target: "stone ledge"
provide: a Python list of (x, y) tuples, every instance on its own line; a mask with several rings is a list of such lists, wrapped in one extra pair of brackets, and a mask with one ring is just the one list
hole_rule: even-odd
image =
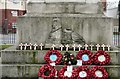
[(104, 16), (105, 15), (99, 14), (90, 14), (92, 15), (86, 14), (79, 14), (75, 13), (77, 14), (67, 13), (68, 14), (64, 13), (60, 14), (61, 13), (52, 14), (54, 13), (48, 13), (42, 14), (35, 12), (31, 13), (28, 13), (27, 16), (21, 16), (18, 18), (24, 18), (28, 17), (29, 18), (33, 18), (37, 17), (35, 18), (39, 17), (43, 18), (41, 17), (64, 17), (62, 18), (67, 17), (73, 17), (80, 18), (78, 17), (83, 18), (95, 18), (108, 19), (112, 19), (112, 18)]
[[(44, 58), (45, 54), (47, 51), (48, 50), (39, 51), (41, 50), (35, 50), (37, 51), (33, 50), (10, 50), (12, 51), (8, 50), (4, 50), (3, 52), (2, 50), (1, 57), (2, 55), (1, 60), (3, 61), (0, 61), (4, 64), (15, 64), (13, 63), (18, 64), (45, 64), (45, 62)], [(110, 54), (111, 58), (111, 63), (109, 64), (117, 64), (115, 65), (120, 64), (120, 58), (119, 60), (120, 54), (120, 52), (116, 50), (117, 51), (109, 51), (108, 53)], [(75, 51), (68, 51), (73, 54), (74, 54), (75, 57), (78, 51), (73, 52)], [(63, 54), (67, 51), (63, 51), (61, 53)], [(94, 53), (95, 52), (97, 51), (90, 51)]]
[[(65, 1), (67, 2), (63, 1), (64, 2), (60, 1), (62, 2), (48, 2), (50, 1), (46, 2), (42, 1), (43, 2), (29, 2), (27, 7), (27, 11), (29, 11), (26, 13), (36, 12), (39, 13), (83, 13), (87, 14), (85, 13), (90, 14), (103, 14), (102, 5), (103, 4), (99, 2), (93, 3), (88, 3), (81, 1), (83, 2), (77, 2), (73, 1), (75, 2), (69, 1), (70, 2)], [(39, 12), (38, 10), (39, 8)]]
[[(28, 77), (32, 78), (33, 77), (37, 77), (37, 75), (39, 68), (43, 65), (45, 64), (29, 64), (19, 65), (13, 64), (9, 65), (5, 64), (3, 65), (2, 66), (2, 75), (3, 73), (2, 77)], [(109, 75), (110, 78), (108, 79), (113, 79), (111, 78), (115, 77), (115, 79), (119, 77), (120, 75), (120, 71), (119, 73), (120, 69), (120, 65), (110, 65), (106, 66), (103, 66), (107, 71)], [(57, 64), (56, 69), (60, 70), (63, 66), (64, 65), (58, 65)], [(95, 65), (93, 65), (88, 66), (91, 67)], [(78, 67), (76, 66), (74, 65), (74, 67)]]
[[(44, 78), (32, 77), (18, 77), (20, 78), (16, 77), (3, 77), (0, 79), (42, 79)], [(107, 78), (110, 79), (119, 79), (119, 77), (109, 77), (111, 78)]]

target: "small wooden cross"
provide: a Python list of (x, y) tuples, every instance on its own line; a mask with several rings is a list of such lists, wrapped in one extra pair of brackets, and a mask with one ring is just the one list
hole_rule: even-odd
[(54, 44), (51, 46), (53, 50), (55, 50), (55, 46), (57, 45)]
[(96, 46), (97, 48), (97, 52), (99, 49), (100, 45), (98, 44)]
[(55, 75), (55, 77), (59, 77), (57, 76), (58, 72), (56, 70)]
[(32, 50), (32, 44), (31, 43), (29, 44), (30, 50)]
[(34, 50), (36, 50), (38, 45), (35, 43), (34, 46)]
[(62, 51), (64, 46), (61, 44), (60, 47), (61, 52)]
[(69, 47), (68, 43), (65, 47), (66, 47), (66, 51), (68, 51)]
[(80, 52), (82, 45), (79, 44), (77, 47), (78, 47)]
[(28, 45), (26, 42), (24, 45), (24, 50), (26, 50)]
[(87, 44), (83, 45), (85, 46), (85, 50), (87, 50), (88, 46)]
[(103, 49), (104, 51), (105, 49), (105, 44), (102, 44), (101, 46)]
[(108, 49), (109, 52), (110, 50), (111, 45), (110, 47), (110, 45), (106, 45), (106, 46)]
[(91, 44), (90, 47), (92, 52), (93, 49), (93, 46), (95, 46)]
[(43, 44), (41, 42), (40, 46), (40, 50), (43, 50)]
[(20, 45), (19, 43), (20, 49), (21, 51), (23, 47), (24, 46), (22, 42)]
[(76, 45), (74, 43), (73, 46), (72, 45), (74, 52), (76, 48)]

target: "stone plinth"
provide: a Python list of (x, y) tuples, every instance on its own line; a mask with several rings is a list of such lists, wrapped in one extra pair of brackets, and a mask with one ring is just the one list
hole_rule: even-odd
[(102, 3), (98, 2), (97, 4), (97, 2), (93, 3), (88, 2), (88, 3), (84, 1), (79, 0), (81, 1), (79, 2), (78, 0), (76, 1), (65, 1), (67, 0), (63, 1), (59, 1), (55, 0), (57, 1), (50, 1), (52, 0), (48, 1), (50, 0), (43, 2), (45, 1), (37, 1), (29, 2), (27, 6), (27, 14), (31, 14), (29, 15), (34, 14), (39, 14), (43, 13), (41, 14), (46, 13), (68, 13), (72, 14), (70, 13), (77, 14), (103, 14), (103, 12)]
[[(48, 42), (52, 44), (61, 44), (63, 40), (64, 41), (70, 40), (71, 42), (71, 38), (73, 39), (72, 43), (77, 43), (76, 40), (80, 38), (80, 40), (84, 39), (87, 44), (90, 44), (91, 42), (97, 44), (108, 44), (112, 45), (112, 40), (113, 34), (112, 30), (113, 26), (113, 19), (101, 16), (93, 15), (94, 16), (89, 15), (71, 14), (40, 14), (42, 15), (33, 16), (35, 15), (19, 17), (17, 21), (19, 23), (17, 23), (19, 38), (19, 43), (31, 43), (35, 44), (35, 43), (39, 44), (43, 43), (44, 44)], [(55, 24), (54, 20), (56, 19), (60, 20), (56, 23), (55, 27), (54, 24)], [(75, 36), (70, 35), (70, 32), (75, 34), (73, 35)], [(59, 29), (57, 30), (53, 31), (55, 30), (53, 29)]]
[[(10, 78), (11, 77), (15, 79), (16, 77), (16, 79), (20, 78), (25, 79), (29, 78), (32, 79), (30, 78), (37, 79), (38, 79), (38, 75), (37, 75), (39, 68), (43, 65), (41, 64), (30, 64), (18, 65), (20, 64), (16, 65), (13, 64), (9, 65), (5, 65), (5, 63), (2, 67), (3, 78), (4, 77), (8, 76), (6, 77)], [(109, 79), (119, 79), (120, 75), (120, 71), (119, 73), (120, 69), (120, 66), (114, 65), (116, 66), (109, 65), (111, 66), (103, 66), (107, 71), (109, 75)], [(57, 67), (56, 65), (56, 69), (60, 70), (60, 68), (64, 67), (62, 65), (58, 65)], [(93, 66), (88, 66), (91, 67)], [(75, 65), (74, 67), (76, 67)]]
[[(2, 51), (2, 63), (5, 64), (34, 64), (32, 63), (37, 64), (45, 64), (46, 63), (44, 59), (45, 53), (46, 55), (47, 50), (39, 51), (29, 50), (23, 51), (25, 50), (21, 51), (17, 50), (16, 51), (12, 50), (14, 51), (10, 50), (12, 51), (7, 50), (9, 51), (4, 50), (6, 51)], [(118, 65), (120, 62), (119, 55), (120, 57), (120, 52), (118, 51), (109, 51), (108, 53), (110, 54), (111, 60), (110, 64), (114, 65)], [(68, 51), (74, 54), (75, 57), (78, 52), (79, 51), (77, 51)], [(63, 51), (61, 53), (63, 54), (67, 51)], [(90, 51), (94, 53), (97, 51)]]
[[(19, 78), (24, 79), (38, 79), (38, 75), (37, 75), (39, 68), (45, 64), (46, 64), (44, 60), (44, 56), (45, 56), (47, 50), (21, 50), (23, 51), (19, 50), (15, 50), (15, 49), (16, 48), (12, 47), (5, 50), (2, 50), (1, 55), (2, 59), (1, 63), (2, 61), (2, 79), (8, 78), (17, 79)], [(109, 75), (109, 79), (119, 79), (120, 75), (120, 67), (119, 65), (120, 61), (119, 56), (120, 58), (120, 51), (116, 50), (118, 51), (105, 51), (108, 52), (108, 54), (110, 54), (111, 60), (110, 64), (108, 65), (103, 66), (107, 71)], [(59, 70), (65, 65), (58, 65), (57, 64), (56, 69)], [(78, 51), (68, 51), (71, 53), (75, 55), (75, 57)], [(67, 51), (61, 51), (61, 55), (62, 54)], [(89, 67), (90, 68), (95, 65), (88, 65)], [(97, 51), (90, 51), (94, 53)], [(72, 66), (76, 67), (78, 66), (74, 65)]]

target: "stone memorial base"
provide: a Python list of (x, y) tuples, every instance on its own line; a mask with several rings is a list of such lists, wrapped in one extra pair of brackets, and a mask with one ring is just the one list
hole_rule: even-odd
[[(8, 65), (4, 64), (2, 67), (3, 71), (2, 69), (3, 78), (5, 78), (5, 77), (14, 79), (14, 78), (18, 79), (17, 78), (23, 79), (24, 78), (28, 79), (26, 78), (30, 79), (29, 78), (31, 79), (33, 78), (37, 79), (38, 77), (38, 75), (37, 75), (39, 68), (44, 64), (31, 64), (17, 65), (18, 64), (14, 65), (15, 64)], [(120, 71), (119, 73), (120, 69), (120, 66), (116, 65), (111, 65), (107, 66), (102, 66), (105, 68), (109, 75), (109, 79), (119, 79), (120, 75)], [(57, 67), (56, 65), (56, 69), (58, 69), (58, 70), (64, 66), (62, 65), (58, 65)], [(72, 66), (75, 67), (77, 66)], [(88, 66), (91, 67), (93, 66)]]
[[(7, 48), (9, 49), (2, 50), (1, 57), (2, 55), (2, 79), (10, 78), (15, 79), (38, 79), (38, 74), (37, 74), (40, 67), (44, 65), (45, 64), (46, 64), (44, 60), (44, 55), (45, 55), (47, 50), (15, 50), (15, 47), (12, 47), (12, 49), (10, 48), (11, 49)], [(120, 75), (120, 67), (119, 65), (120, 61), (119, 56), (120, 58), (120, 51), (107, 51), (111, 58), (111, 61), (109, 65), (102, 66), (107, 70), (107, 71), (109, 75), (109, 79), (119, 79)], [(63, 65), (58, 65), (57, 64), (56, 69), (61, 70), (59, 69), (63, 67)], [(75, 57), (78, 51), (68, 51), (71, 53), (75, 55)], [(87, 65), (90, 67), (95, 66), (93, 65)], [(67, 51), (61, 51), (62, 54)], [(92, 53), (97, 52), (95, 51), (91, 51)], [(72, 66), (76, 67), (78, 66), (74, 65)]]
[[(41, 44), (39, 43), (48, 44), (74, 44), (74, 43), (78, 44), (82, 44), (86, 43), (88, 44), (92, 43), (97, 44), (110, 44), (112, 47), (112, 33), (113, 23), (113, 19), (102, 16), (92, 15), (92, 16), (87, 15), (75, 14), (41, 14), (43, 15), (31, 16), (27, 16), (19, 17), (18, 20), (18, 26), (19, 44), (22, 43), (29, 43), (36, 44), (34, 43)], [(57, 20), (57, 24), (56, 22), (53, 22)]]

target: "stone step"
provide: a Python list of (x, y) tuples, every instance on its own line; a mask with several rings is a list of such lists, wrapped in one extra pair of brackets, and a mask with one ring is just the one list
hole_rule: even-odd
[[(14, 51), (10, 50), (3, 50), (1, 54), (2, 58), (2, 64), (45, 64), (46, 63), (44, 59), (45, 53), (46, 55), (47, 50), (41, 50), (43, 51), (38, 50), (34, 51), (36, 50), (21, 50), (23, 51), (19, 50), (12, 50)], [(120, 51), (108, 51), (108, 54), (110, 54), (111, 60), (110, 64), (113, 65), (115, 65), (116, 63), (116, 65), (120, 64), (120, 58), (119, 60), (120, 55)], [(68, 51), (73, 54), (74, 54), (75, 57), (78, 51)], [(63, 54), (67, 51), (59, 51)], [(92, 51), (94, 53), (97, 51)]]
[[(11, 77), (12, 79), (16, 78), (20, 78), (25, 79), (23, 78), (30, 79), (28, 78), (32, 79), (31, 78), (37, 79), (38, 77), (37, 73), (38, 73), (39, 68), (43, 65), (45, 64), (3, 64), (2, 67), (2, 74), (3, 74), (2, 76), (3, 78), (8, 77), (8, 78)], [(119, 79), (120, 74), (119, 70), (120, 72), (120, 65), (108, 65), (106, 66), (102, 66), (105, 68), (109, 75), (109, 79), (114, 79), (112, 78), (116, 79)], [(59, 70), (64, 66), (62, 65), (57, 65), (56, 68), (58, 70)], [(90, 65), (89, 68), (90, 68), (95, 65)], [(78, 66), (74, 65), (72, 66), (76, 67)]]

